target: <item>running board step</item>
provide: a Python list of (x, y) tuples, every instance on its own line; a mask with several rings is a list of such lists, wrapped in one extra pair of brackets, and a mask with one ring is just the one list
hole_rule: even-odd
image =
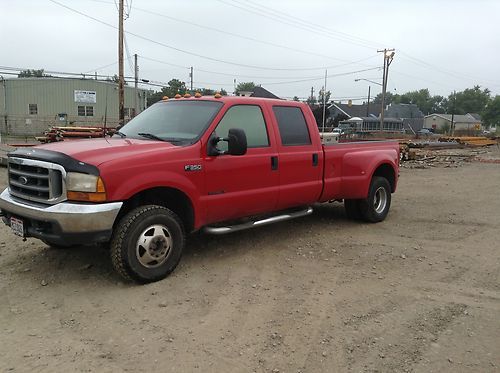
[(215, 227), (211, 227), (209, 226), (204, 228), (204, 232), (211, 234), (220, 235), (253, 228), (271, 224), (288, 220), (309, 215), (313, 212), (313, 207), (309, 207), (303, 210), (285, 213), (260, 220), (254, 221), (245, 222), (245, 223), (227, 226)]

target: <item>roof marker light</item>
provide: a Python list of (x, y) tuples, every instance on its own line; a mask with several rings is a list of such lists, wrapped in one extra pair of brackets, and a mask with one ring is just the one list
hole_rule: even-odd
[(167, 96), (163, 96), (162, 99), (164, 101), (166, 101), (170, 98)]
[(173, 97), (175, 97), (175, 99), (180, 99), (182, 96), (179, 94), (177, 94)]
[(203, 97), (202, 96), (202, 94), (200, 92), (196, 92), (194, 97), (197, 98)]
[(189, 98), (192, 96), (188, 93), (186, 93), (186, 95), (185, 93), (183, 97), (185, 98)]
[(218, 99), (222, 97), (222, 95), (218, 92), (216, 92), (214, 96), (214, 98)]

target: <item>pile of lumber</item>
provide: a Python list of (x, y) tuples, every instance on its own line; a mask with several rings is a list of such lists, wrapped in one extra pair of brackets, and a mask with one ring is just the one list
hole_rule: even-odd
[(47, 143), (67, 140), (68, 139), (102, 138), (108, 135), (112, 135), (116, 131), (114, 128), (94, 127), (51, 127), (48, 131), (44, 132), (44, 136), (36, 137), (35, 139), (43, 143)]
[(437, 140), (440, 142), (454, 142), (465, 145), (470, 146), (483, 146), (496, 145), (498, 144), (498, 140), (485, 137), (441, 137)]

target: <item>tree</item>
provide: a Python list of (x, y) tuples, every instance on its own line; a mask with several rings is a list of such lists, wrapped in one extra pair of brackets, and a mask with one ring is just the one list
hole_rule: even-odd
[[(330, 99), (331, 95), (331, 91), (326, 91), (326, 95), (325, 95), (324, 90), (324, 88), (323, 88), (319, 91), (318, 98), (318, 102), (321, 106), (324, 102), (328, 103)], [(327, 96), (325, 97), (323, 96)], [(325, 98), (325, 102), (324, 100)]]
[[(385, 105), (388, 105), (392, 103), (398, 103), (398, 96), (400, 96), (396, 94), (392, 94), (391, 92), (386, 92), (385, 98), (385, 102), (384, 100)], [(382, 93), (380, 93), (373, 99), (372, 103), (380, 105), (382, 102)]]
[(161, 89), (161, 90), (154, 93), (148, 97), (148, 106), (149, 106), (156, 102), (161, 100), (165, 96), (172, 98), (177, 94), (182, 94), (180, 95), (186, 94), (187, 90), (185, 82), (183, 82), (177, 79), (173, 79), (168, 82), (168, 86)]
[(447, 109), (449, 113), (454, 112), (454, 114), (481, 113), (484, 111), (487, 105), (491, 101), (491, 97), (489, 89), (485, 89), (481, 90), (481, 86), (477, 85), (473, 88), (469, 88), (455, 94), (451, 94), (448, 98), (449, 105)]
[[(323, 105), (317, 107), (312, 110), (314, 116), (318, 127), (320, 131), (322, 130), (323, 122)], [(326, 108), (325, 111), (325, 122), (330, 115), (330, 112), (328, 108)]]
[(29, 69), (21, 71), (18, 75), (18, 78), (31, 77), (41, 78), (44, 77), (49, 77), (52, 76), (44, 73), (44, 69), (38, 69), (40, 70), (33, 69), (31, 70)]
[[(148, 96), (148, 106), (149, 106), (160, 100), (165, 96), (172, 98), (177, 94), (184, 95), (187, 91), (186, 83), (181, 81), (177, 79), (173, 79), (168, 82), (168, 86), (163, 88), (159, 91), (154, 92)], [(213, 95), (217, 92), (215, 90), (206, 88), (200, 88), (195, 90), (203, 95)], [(227, 91), (221, 88), (218, 92), (223, 96), (227, 96)]]
[(315, 96), (314, 95), (307, 97), (306, 103), (310, 105), (311, 107), (311, 105), (315, 105), (317, 102), (317, 100)]
[(484, 124), (488, 126), (500, 126), (500, 97), (498, 94), (494, 99), (489, 102), (486, 107), (482, 113), (482, 119)]
[[(113, 75), (113, 77), (110, 77), (106, 78), (107, 83), (108, 82), (110, 82), (114, 83), (119, 84), (119, 80), (120, 80), (118, 75), (114, 74), (116, 75)], [(124, 85), (127, 85), (127, 83), (128, 82), (124, 81)]]
[(299, 101), (299, 97), (298, 96), (294, 96), (293, 99), (293, 101), (297, 101), (298, 102)]
[(247, 92), (252, 92), (256, 85), (254, 82), (240, 82), (236, 87), (235, 93), (238, 94), (242, 91)]

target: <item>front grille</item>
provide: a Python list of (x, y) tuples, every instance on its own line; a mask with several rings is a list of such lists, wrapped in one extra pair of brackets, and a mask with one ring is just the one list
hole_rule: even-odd
[(9, 189), (11, 194), (17, 197), (38, 202), (52, 204), (60, 202), (66, 198), (66, 194), (64, 182), (65, 171), (63, 167), (53, 163), (35, 160), (21, 158), (9, 157)]

